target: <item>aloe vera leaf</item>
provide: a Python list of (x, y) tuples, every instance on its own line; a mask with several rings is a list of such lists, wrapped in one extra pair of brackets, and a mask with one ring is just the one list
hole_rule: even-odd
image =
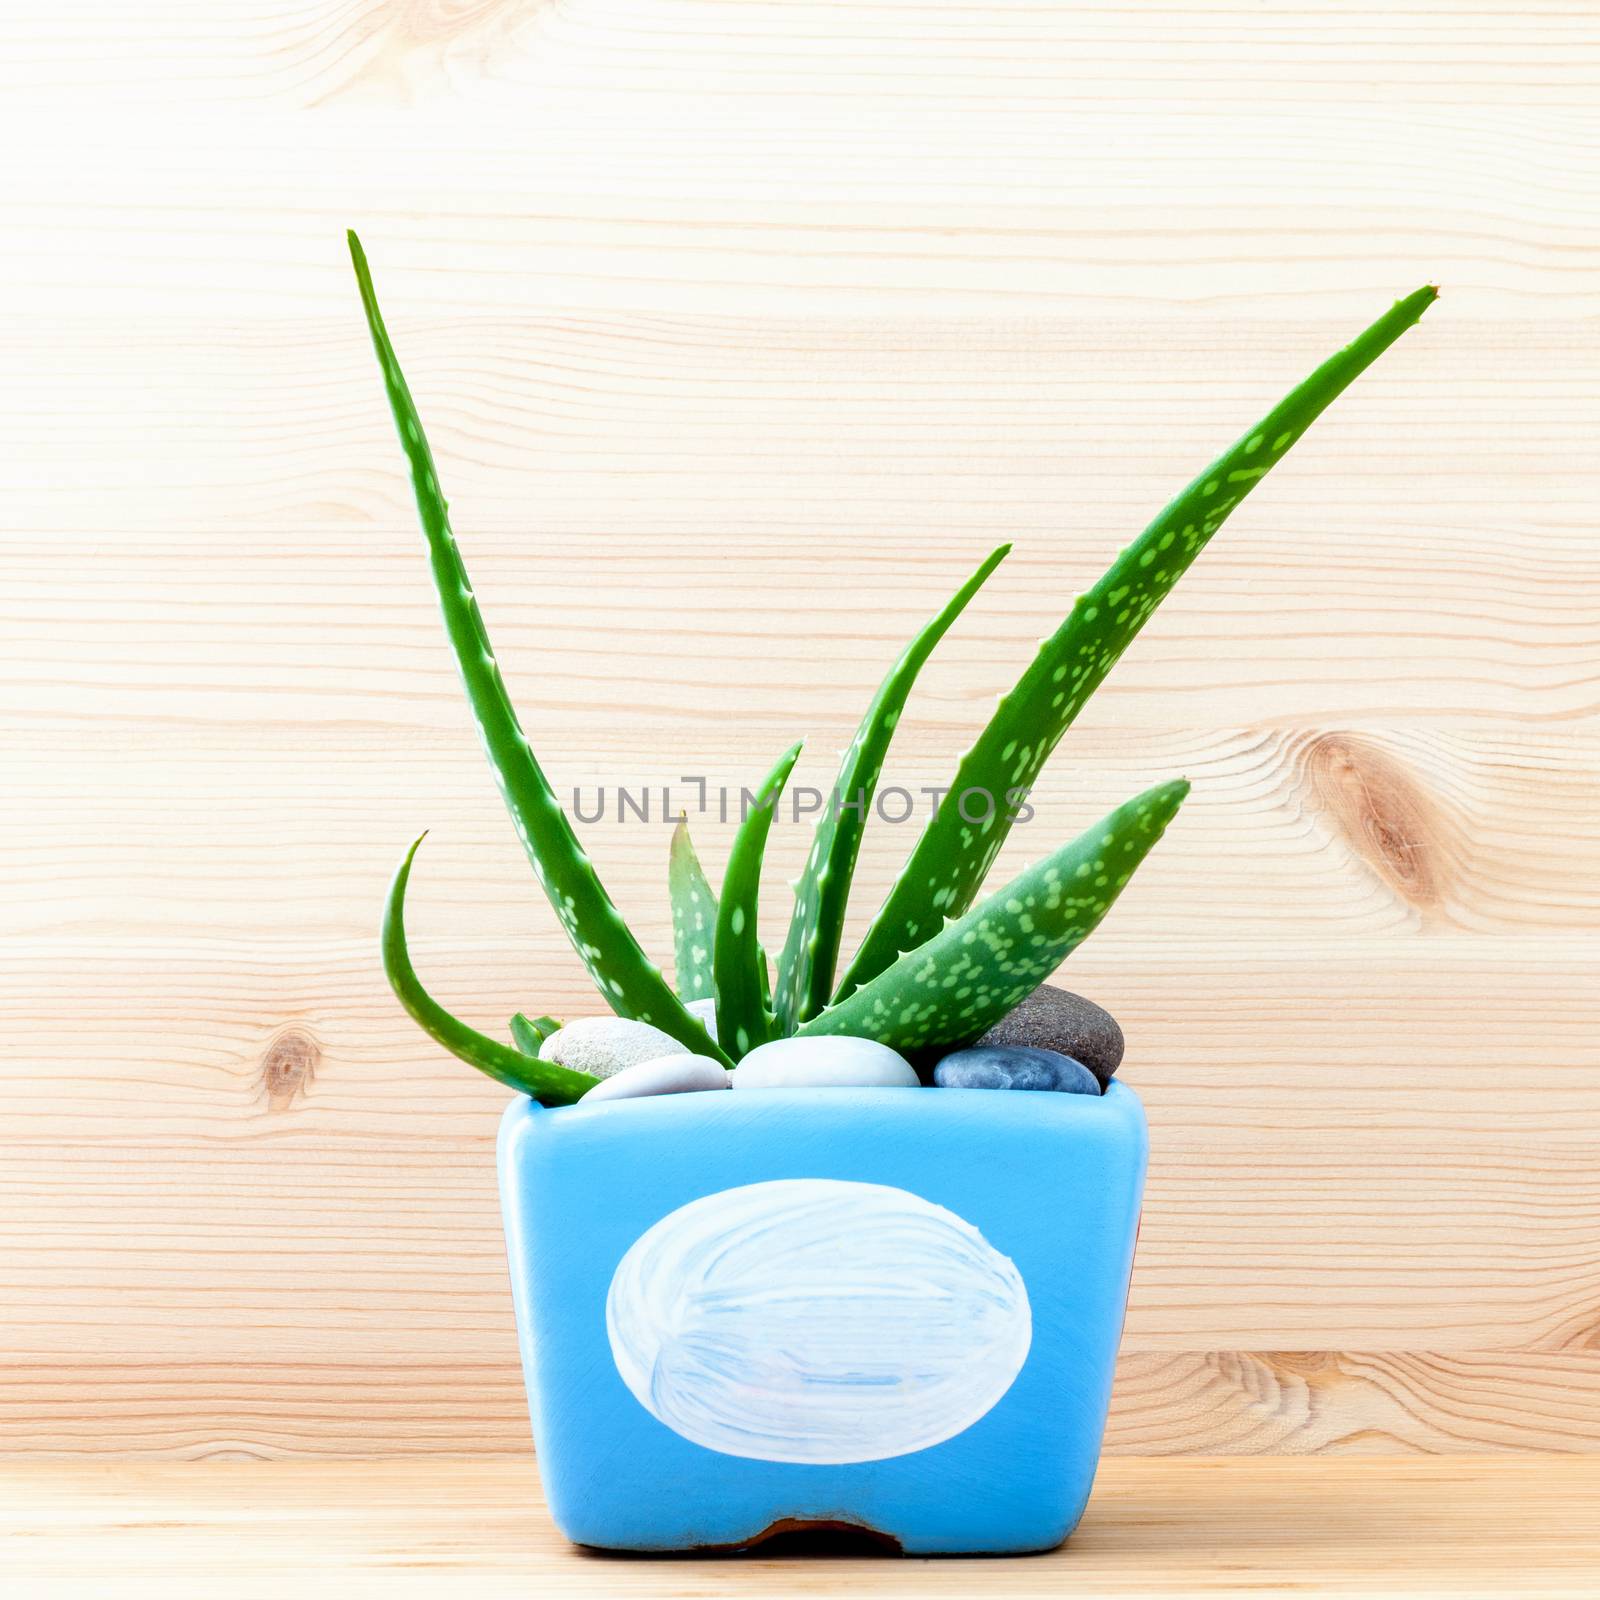
[(829, 803), (817, 822), (812, 848), (795, 890), (795, 901), (786, 941), (778, 964), (777, 1011), (781, 1031), (787, 1033), (825, 1007), (833, 985), (848, 898), (868, 812), (893, 734), (917, 676), (940, 640), (1012, 547), (1008, 543), (994, 550), (939, 614), (908, 644), (882, 682), (843, 757)]
[(690, 839), (686, 818), (680, 818), (671, 839), (668, 876), (675, 944), (675, 975), (678, 994), (686, 1001), (713, 997), (712, 955), (713, 940), (719, 905)]
[(409, 957), (404, 925), (404, 899), (413, 862), (425, 834), (414, 841), (395, 874), (385, 907), (381, 936), (381, 949), (385, 973), (402, 1006), (427, 1034), (455, 1056), (503, 1084), (550, 1106), (576, 1102), (598, 1079), (509, 1047), (474, 1029), (444, 1009), (425, 991)]
[[(1058, 630), (1042, 644), (1033, 662), (961, 761), (948, 798), (931, 818), (835, 992), (835, 1003), (930, 937), (945, 919), (970, 907), (1009, 830), (1008, 793), (1029, 788), (1074, 718), (1152, 613), (1237, 505), (1339, 394), (1423, 315), (1438, 291), (1428, 286), (1398, 302), (1351, 343), (1323, 364), (1164, 508), (1091, 589), (1079, 597)], [(958, 801), (964, 794), (988, 795), (989, 817), (975, 825), (962, 816)]]
[(720, 1046), (735, 1061), (775, 1035), (776, 1020), (771, 1008), (765, 956), (759, 942), (757, 924), (760, 877), (768, 834), (780, 795), (802, 748), (798, 743), (790, 748), (769, 772), (736, 833), (729, 856), (717, 918), (712, 959), (716, 1021)]
[(560, 1029), (561, 1023), (555, 1018), (544, 1016), (531, 1020), (524, 1014), (519, 1012), (512, 1017), (509, 1025), (514, 1044), (523, 1053), (536, 1056), (544, 1040)]
[(536, 875), (569, 938), (602, 995), (619, 1015), (654, 1024), (693, 1051), (722, 1059), (721, 1051), (697, 1018), (687, 1012), (657, 966), (649, 960), (607, 894), (542, 771), (512, 708), (453, 534), (426, 436), (381, 316), (364, 252), (353, 232), (347, 236), (360, 293), (402, 445), (410, 466), (414, 492), (450, 642), (498, 785)]
[(934, 1045), (955, 1049), (976, 1039), (1049, 977), (1064, 958), (1094, 930), (1167, 826), (1190, 789), (1185, 779), (1154, 787), (1124, 804), (1074, 841), (1027, 870), (1002, 889), (800, 1028), (799, 1036), (843, 1034), (872, 1038), (903, 1051)]

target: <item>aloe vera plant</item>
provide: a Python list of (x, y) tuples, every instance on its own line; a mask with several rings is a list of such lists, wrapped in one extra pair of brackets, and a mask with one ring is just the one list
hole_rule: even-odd
[(675, 970), (679, 995), (686, 1001), (715, 998), (711, 956), (719, 905), (690, 839), (686, 816), (674, 829), (669, 858), (669, 883), (675, 947)]
[[(1426, 287), (1401, 301), (1319, 368), (1169, 504), (1072, 608), (960, 761), (949, 795), (987, 797), (977, 822), (954, 800), (937, 809), (842, 977), (834, 983), (849, 893), (867, 814), (896, 727), (920, 669), (1010, 548), (995, 550), (898, 658), (881, 685), (842, 760), (831, 801), (818, 821), (774, 977), (757, 931), (761, 868), (777, 801), (800, 753), (796, 745), (773, 767), (736, 835), (721, 896), (711, 888), (682, 822), (672, 840), (669, 868), (676, 962), (676, 993), (628, 929), (574, 835), (510, 705), (451, 527), (430, 448), (380, 313), (364, 254), (353, 233), (349, 244), (364, 308), (412, 481), (447, 631), (490, 764), (536, 876), (600, 992), (617, 1014), (652, 1023), (685, 1045), (728, 1066), (762, 1042), (789, 1035), (859, 1035), (908, 1051), (970, 1043), (1033, 990), (1101, 921), (1181, 806), (1189, 784), (1175, 779), (1137, 796), (979, 904), (973, 902), (1011, 827), (1010, 797), (1026, 792), (1092, 692), (1222, 523), (1332, 401), (1426, 311), (1437, 291)], [(385, 917), (382, 948), (387, 975), (406, 1009), (437, 1042), (489, 1075), (552, 1105), (577, 1100), (595, 1080), (538, 1057), (555, 1019), (514, 1016), (509, 1046), (460, 1023), (424, 990), (407, 951), (402, 911), (415, 843), (396, 874)], [(685, 1004), (709, 998), (715, 1001), (715, 1038)]]
[[(1342, 391), (1421, 317), (1438, 292), (1430, 285), (1401, 300), (1346, 347), (1332, 356), (1168, 504), (1093, 586), (1079, 598), (961, 761), (952, 787), (955, 794), (971, 789), (996, 795), (1010, 787), (1029, 788), (1074, 718), (1144, 624), (1228, 516)], [(1003, 814), (975, 829), (951, 806), (932, 817), (842, 980), (835, 998), (842, 999), (934, 933), (945, 918), (966, 911), (1010, 830)]]
[(835, 800), (819, 819), (812, 847), (795, 890), (795, 903), (780, 966), (779, 1021), (786, 1028), (793, 1028), (823, 1008), (832, 985), (848, 896), (866, 820), (893, 733), (917, 675), (939, 641), (1011, 548), (1006, 544), (993, 551), (947, 605), (904, 650), (881, 685), (843, 757), (832, 793)]

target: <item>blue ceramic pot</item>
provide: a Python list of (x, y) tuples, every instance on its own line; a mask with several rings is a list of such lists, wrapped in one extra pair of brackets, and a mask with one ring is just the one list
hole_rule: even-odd
[(555, 1522), (575, 1543), (645, 1552), (745, 1546), (774, 1531), (809, 1525), (859, 1527), (911, 1553), (1033, 1551), (1056, 1546), (1079, 1522), (1096, 1470), (1128, 1289), (1148, 1145), (1142, 1106), (1132, 1091), (1114, 1082), (1105, 1096), (949, 1089), (704, 1092), (548, 1110), (520, 1099), (504, 1115), (497, 1155), (514, 1298), (540, 1471)]

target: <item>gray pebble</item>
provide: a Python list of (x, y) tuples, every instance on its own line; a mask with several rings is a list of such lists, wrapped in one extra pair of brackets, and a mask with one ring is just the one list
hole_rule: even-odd
[(604, 1079), (641, 1062), (684, 1053), (684, 1044), (652, 1025), (614, 1016), (598, 1016), (574, 1020), (550, 1035), (540, 1045), (539, 1057)]
[(1122, 1030), (1111, 1014), (1080, 995), (1044, 984), (977, 1040), (977, 1046), (1007, 1046), (1040, 1048), (1068, 1055), (1088, 1068), (1103, 1090), (1120, 1066), (1125, 1048)]

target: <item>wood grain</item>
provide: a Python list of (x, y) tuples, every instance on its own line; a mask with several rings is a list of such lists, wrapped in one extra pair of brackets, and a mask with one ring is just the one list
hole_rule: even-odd
[[(560, 791), (748, 783), (803, 733), (801, 781), (819, 785), (898, 646), (998, 541), (1017, 547), (924, 675), (893, 752), (888, 782), (935, 785), (1072, 596), (1200, 464), (1396, 294), (1439, 280), (1441, 303), (1324, 421), (1221, 535), (1072, 731), (998, 870), (1017, 867), (1124, 796), (1180, 771), (1196, 783), (1180, 824), (1067, 977), (1120, 1015), (1155, 1134), (1152, 1178), (1109, 1446), (1137, 1453), (1592, 1451), (1600, 1441), (1600, 476), (1599, 39), (1588, 0), (1253, 8), (594, 0), (539, 4), (82, 5), (6, 21), (0, 118), (10, 136), (0, 373), (8, 504), (0, 552), (0, 1453), (197, 1458), (527, 1450), (490, 1166), (499, 1093), (416, 1036), (376, 970), (376, 908), (398, 850), (430, 826), (414, 885), (417, 958), (430, 984), (485, 1028), (522, 1006), (578, 1015), (594, 1003), (516, 854), (449, 666), (341, 240), (362, 227), (511, 686)], [(658, 820), (585, 829), (595, 860), (649, 947), (670, 949)], [(854, 925), (887, 889), (911, 830), (869, 830)], [(768, 914), (806, 849), (803, 827), (774, 828)], [(729, 827), (698, 817), (702, 853), (720, 864)]]
[(650, 1596), (653, 1600), (767, 1593), (1042, 1596), (1256, 1595), (1589, 1596), (1600, 1554), (1600, 1461), (1545, 1456), (1419, 1460), (1124, 1459), (1105, 1463), (1083, 1524), (1064, 1548), (1027, 1559), (913, 1560), (868, 1553), (848, 1543), (792, 1545), (719, 1560), (626, 1558), (575, 1550), (548, 1525), (532, 1465), (441, 1460), (340, 1463), (9, 1465), (0, 1472), (0, 1547), (9, 1577), (37, 1600), (67, 1600), (114, 1591), (128, 1600), (180, 1600), (226, 1589), (241, 1600), (280, 1595), (294, 1586), (414, 1600), (469, 1591), (476, 1596)]

